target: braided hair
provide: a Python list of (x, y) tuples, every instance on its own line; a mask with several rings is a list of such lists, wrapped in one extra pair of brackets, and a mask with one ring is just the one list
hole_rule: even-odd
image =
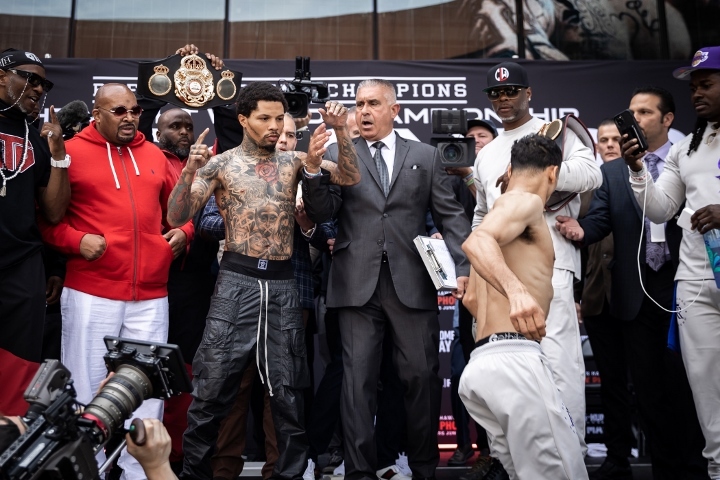
[(689, 157), (693, 151), (696, 151), (701, 141), (708, 122), (706, 119), (698, 118), (695, 125), (693, 129), (693, 134), (689, 148), (687, 153)]

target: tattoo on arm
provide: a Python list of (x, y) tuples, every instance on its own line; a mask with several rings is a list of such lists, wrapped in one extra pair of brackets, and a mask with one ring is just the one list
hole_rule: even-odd
[[(360, 175), (358, 163), (358, 156), (351, 138), (346, 134), (337, 136), (338, 148), (338, 162), (336, 168), (330, 170), (331, 174), (331, 182), (338, 185), (345, 186), (356, 185), (360, 180)], [(326, 162), (322, 162), (324, 167)]]
[(173, 227), (181, 226), (191, 219), (194, 215), (207, 201), (215, 189), (215, 180), (219, 167), (217, 162), (211, 162), (204, 167), (198, 170), (194, 180), (192, 174), (183, 171), (177, 183), (169, 197), (167, 219), (169, 224)]

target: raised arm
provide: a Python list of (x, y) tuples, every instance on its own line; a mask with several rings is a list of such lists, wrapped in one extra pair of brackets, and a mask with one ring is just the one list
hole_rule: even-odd
[[(38, 202), (42, 213), (46, 220), (52, 224), (58, 224), (63, 217), (70, 200), (70, 185), (68, 175), (68, 168), (51, 167), (50, 177), (47, 186), (38, 189)], [(47, 139), (52, 158), (57, 161), (65, 160), (66, 153), (60, 125), (54, 110), (54, 106), (50, 106), (50, 121), (44, 123), (40, 135)]]
[(178, 227), (191, 220), (195, 214), (208, 200), (218, 185), (217, 174), (220, 166), (218, 157), (210, 158), (209, 149), (202, 142), (210, 129), (205, 129), (191, 148), (187, 163), (183, 169), (177, 183), (169, 196), (167, 218), (168, 224), (172, 227)]
[[(346, 128), (347, 114), (347, 108), (337, 102), (326, 102), (326, 109), (318, 109), (324, 121), (316, 130), (311, 139), (308, 154), (303, 158), (306, 172), (312, 176), (320, 173), (322, 167), (330, 173), (330, 181), (334, 184), (344, 186), (351, 186), (360, 182), (360, 174), (358, 166), (358, 159), (353, 142)], [(324, 145), (328, 135), (326, 125), (334, 129), (337, 138), (338, 154), (338, 160), (337, 164), (321, 159), (326, 150)]]

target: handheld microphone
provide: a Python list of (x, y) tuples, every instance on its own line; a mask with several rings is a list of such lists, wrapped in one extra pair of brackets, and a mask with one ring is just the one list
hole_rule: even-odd
[(90, 119), (91, 117), (88, 111), (88, 107), (86, 103), (80, 100), (75, 100), (70, 102), (57, 112), (57, 118), (62, 128), (64, 140), (68, 140), (81, 131), (85, 127), (89, 125)]

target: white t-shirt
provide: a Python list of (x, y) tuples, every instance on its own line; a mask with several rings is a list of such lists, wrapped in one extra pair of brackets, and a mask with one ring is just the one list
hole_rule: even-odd
[[(473, 229), (478, 225), (500, 195), (500, 187), (496, 185), (497, 179), (508, 169), (512, 145), (515, 141), (530, 134), (537, 133), (546, 122), (534, 117), (525, 124), (512, 130), (505, 130), (480, 150), (476, 159), (474, 170), (474, 180), (477, 190), (477, 203), (472, 225)], [(583, 144), (573, 132), (568, 129), (565, 134), (565, 149), (563, 161), (559, 174), (557, 190), (572, 192), (582, 192), (598, 188), (602, 182), (602, 175), (591, 150)], [(561, 215), (577, 218), (580, 207), (579, 195), (559, 211), (545, 214), (552, 238), (555, 252), (555, 268), (570, 270), (579, 278), (581, 273), (579, 250), (568, 240), (563, 237), (555, 228), (556, 216)]]

